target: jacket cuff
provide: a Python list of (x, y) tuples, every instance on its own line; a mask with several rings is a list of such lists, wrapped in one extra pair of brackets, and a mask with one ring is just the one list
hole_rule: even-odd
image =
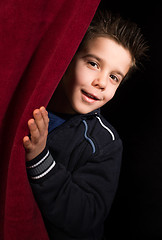
[(29, 178), (33, 180), (37, 180), (42, 178), (48, 174), (54, 167), (56, 163), (55, 162), (52, 156), (47, 148), (45, 148), (42, 153), (40, 153), (37, 157), (30, 161), (27, 161), (26, 163), (27, 173)]

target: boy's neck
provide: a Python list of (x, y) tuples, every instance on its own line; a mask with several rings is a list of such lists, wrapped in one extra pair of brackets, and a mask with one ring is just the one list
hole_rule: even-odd
[(60, 86), (58, 86), (55, 91), (47, 107), (47, 110), (52, 112), (66, 114), (76, 114), (76, 112), (70, 108), (69, 107), (69, 102), (67, 98), (66, 99), (66, 94), (65, 94)]

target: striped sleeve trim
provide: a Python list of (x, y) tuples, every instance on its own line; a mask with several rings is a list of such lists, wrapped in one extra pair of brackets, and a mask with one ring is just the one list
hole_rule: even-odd
[(40, 159), (40, 157), (38, 157), (37, 163), (35, 160), (34, 163), (35, 164), (28, 162), (27, 167), (27, 172), (30, 179), (36, 180), (42, 178), (48, 174), (54, 167), (56, 163), (55, 162), (52, 156), (49, 152), (48, 150), (45, 155)]
[(49, 156), (49, 150), (46, 155), (38, 162), (33, 165), (29, 166), (27, 166), (28, 169), (37, 167), (38, 166)]

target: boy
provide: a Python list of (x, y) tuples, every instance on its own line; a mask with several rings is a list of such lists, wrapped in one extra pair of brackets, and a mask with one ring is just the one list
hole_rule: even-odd
[(100, 114), (99, 109), (111, 99), (114, 95), (121, 82), (136, 65), (137, 61), (144, 55), (146, 48), (142, 35), (136, 25), (121, 19), (120, 17), (114, 18), (108, 13), (101, 14), (97, 12), (67, 70), (59, 84), (47, 108), (48, 113), (44, 107), (34, 110), (33, 114), (33, 118), (28, 121), (28, 125), (31, 137), (25, 136), (23, 142), (26, 151), (27, 169), (29, 179), (33, 192), (42, 214), (50, 239), (62, 240), (79, 239), (85, 240), (96, 239), (102, 239), (104, 221), (108, 214), (115, 194), (120, 170), (122, 151), (122, 143), (116, 131)]

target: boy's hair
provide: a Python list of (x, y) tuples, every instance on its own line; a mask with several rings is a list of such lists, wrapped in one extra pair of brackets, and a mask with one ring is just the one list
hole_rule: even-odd
[(125, 49), (129, 50), (130, 53), (132, 57), (132, 65), (131, 70), (137, 67), (143, 57), (145, 57), (148, 49), (148, 47), (141, 32), (141, 30), (137, 25), (137, 24), (125, 19), (118, 15), (113, 15), (110, 12), (106, 11), (97, 10), (97, 11), (89, 27), (88, 28), (86, 33), (78, 49), (78, 51), (80, 51), (84, 48), (86, 47), (86, 43), (91, 39), (98, 37), (107, 37), (116, 41), (117, 43), (122, 45)]

